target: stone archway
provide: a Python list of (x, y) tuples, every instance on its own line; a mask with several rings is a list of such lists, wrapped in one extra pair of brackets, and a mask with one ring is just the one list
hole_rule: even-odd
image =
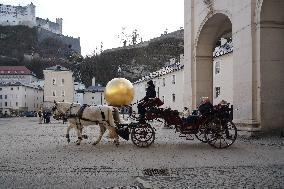
[(200, 28), (199, 33), (196, 39), (195, 45), (194, 62), (192, 72), (192, 106), (195, 107), (199, 104), (201, 97), (209, 97), (212, 102), (213, 96), (213, 51), (215, 47), (216, 43), (222, 36), (227, 35), (232, 33), (232, 24), (228, 16), (222, 13), (217, 13), (212, 16), (208, 18)]
[(259, 28), (259, 71), (260, 89), (259, 93), (260, 97), (259, 108), (260, 106), (260, 112), (261, 130), (266, 131), (270, 131), (282, 129), (283, 132), (284, 114), (283, 110), (284, 104), (284, 52), (283, 54), (284, 46), (284, 0), (263, 0), (260, 11), (261, 10), (259, 19), (257, 24), (259, 25), (258, 30)]

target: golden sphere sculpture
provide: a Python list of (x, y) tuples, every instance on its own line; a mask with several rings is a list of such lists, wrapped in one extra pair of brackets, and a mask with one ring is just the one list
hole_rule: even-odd
[(105, 98), (108, 104), (114, 106), (118, 106), (129, 105), (132, 101), (134, 97), (134, 88), (131, 82), (128, 80), (124, 78), (115, 78), (113, 79), (107, 83), (104, 93), (105, 93)]

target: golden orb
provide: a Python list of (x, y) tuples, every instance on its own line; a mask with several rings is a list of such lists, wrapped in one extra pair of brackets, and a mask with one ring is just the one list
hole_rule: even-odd
[(134, 88), (131, 82), (128, 80), (124, 78), (115, 78), (113, 79), (107, 83), (105, 90), (105, 97), (108, 104), (114, 106), (118, 106), (129, 105), (132, 101), (134, 97)]

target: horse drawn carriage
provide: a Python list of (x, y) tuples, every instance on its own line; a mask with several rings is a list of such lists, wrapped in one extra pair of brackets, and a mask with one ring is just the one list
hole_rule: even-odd
[[(82, 139), (82, 129), (84, 125), (90, 125), (93, 123), (100, 124), (101, 130), (101, 134), (98, 140), (94, 144), (98, 143), (106, 129), (110, 129), (115, 128), (116, 133), (121, 137), (127, 140), (131, 139), (134, 144), (139, 147), (148, 147), (154, 142), (156, 129), (150, 124), (150, 121), (157, 120), (164, 120), (165, 124), (174, 126), (175, 130), (180, 133), (179, 137), (184, 137), (188, 139), (188, 136), (194, 135), (199, 140), (216, 148), (226, 148), (233, 144), (237, 137), (237, 130), (232, 120), (232, 107), (229, 107), (230, 104), (214, 106), (206, 106), (206, 104), (201, 104), (199, 107), (199, 113), (196, 115), (192, 115), (187, 118), (181, 117), (177, 111), (166, 108), (159, 108), (164, 103), (158, 98), (154, 98), (146, 101), (142, 101), (139, 105), (145, 109), (145, 115), (142, 119), (140, 117), (130, 123), (123, 123), (119, 121), (118, 109), (115, 113), (118, 115), (114, 115), (114, 109), (111, 109), (107, 106), (87, 107), (83, 107), (78, 104), (66, 103), (67, 102), (55, 103), (57, 110), (59, 105), (65, 105), (65, 112), (60, 113), (65, 113), (69, 120), (70, 126), (68, 127), (66, 136), (69, 143), (69, 132), (70, 128), (77, 128), (78, 139), (77, 144), (79, 144)], [(91, 120), (95, 117), (102, 117), (101, 119)], [(89, 113), (84, 111), (85, 109), (90, 111)], [(105, 124), (105, 130), (101, 127)], [(118, 143), (118, 138), (114, 141)], [(80, 124), (78, 128), (78, 119)]]

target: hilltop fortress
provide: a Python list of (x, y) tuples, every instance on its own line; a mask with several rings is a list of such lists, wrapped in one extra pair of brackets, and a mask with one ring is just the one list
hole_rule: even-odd
[(62, 34), (62, 18), (58, 18), (56, 19), (56, 23), (52, 22), (47, 19), (43, 19), (35, 16), (35, 8), (36, 6), (32, 3), (28, 5), (23, 7), (24, 6), (15, 6), (0, 4), (0, 25), (6, 25), (4, 26), (11, 25), (9, 26), (18, 25), (25, 25), (30, 27), (34, 27), (36, 26), (47, 30), (57, 34)]
[(36, 6), (32, 3), (25, 6), (16, 6), (0, 4), (0, 25), (5, 26), (13, 26), (22, 25), (27, 26), (32, 28), (37, 26), (39, 35), (40, 40), (41, 40), (47, 37), (51, 37), (51, 36), (58, 39), (64, 43), (70, 45), (70, 47), (74, 50), (78, 52), (81, 52), (80, 41), (80, 37), (76, 38), (71, 37), (62, 35), (62, 23), (63, 19), (61, 18), (56, 18), (56, 22), (52, 22), (47, 19), (43, 19), (35, 16), (35, 10)]

